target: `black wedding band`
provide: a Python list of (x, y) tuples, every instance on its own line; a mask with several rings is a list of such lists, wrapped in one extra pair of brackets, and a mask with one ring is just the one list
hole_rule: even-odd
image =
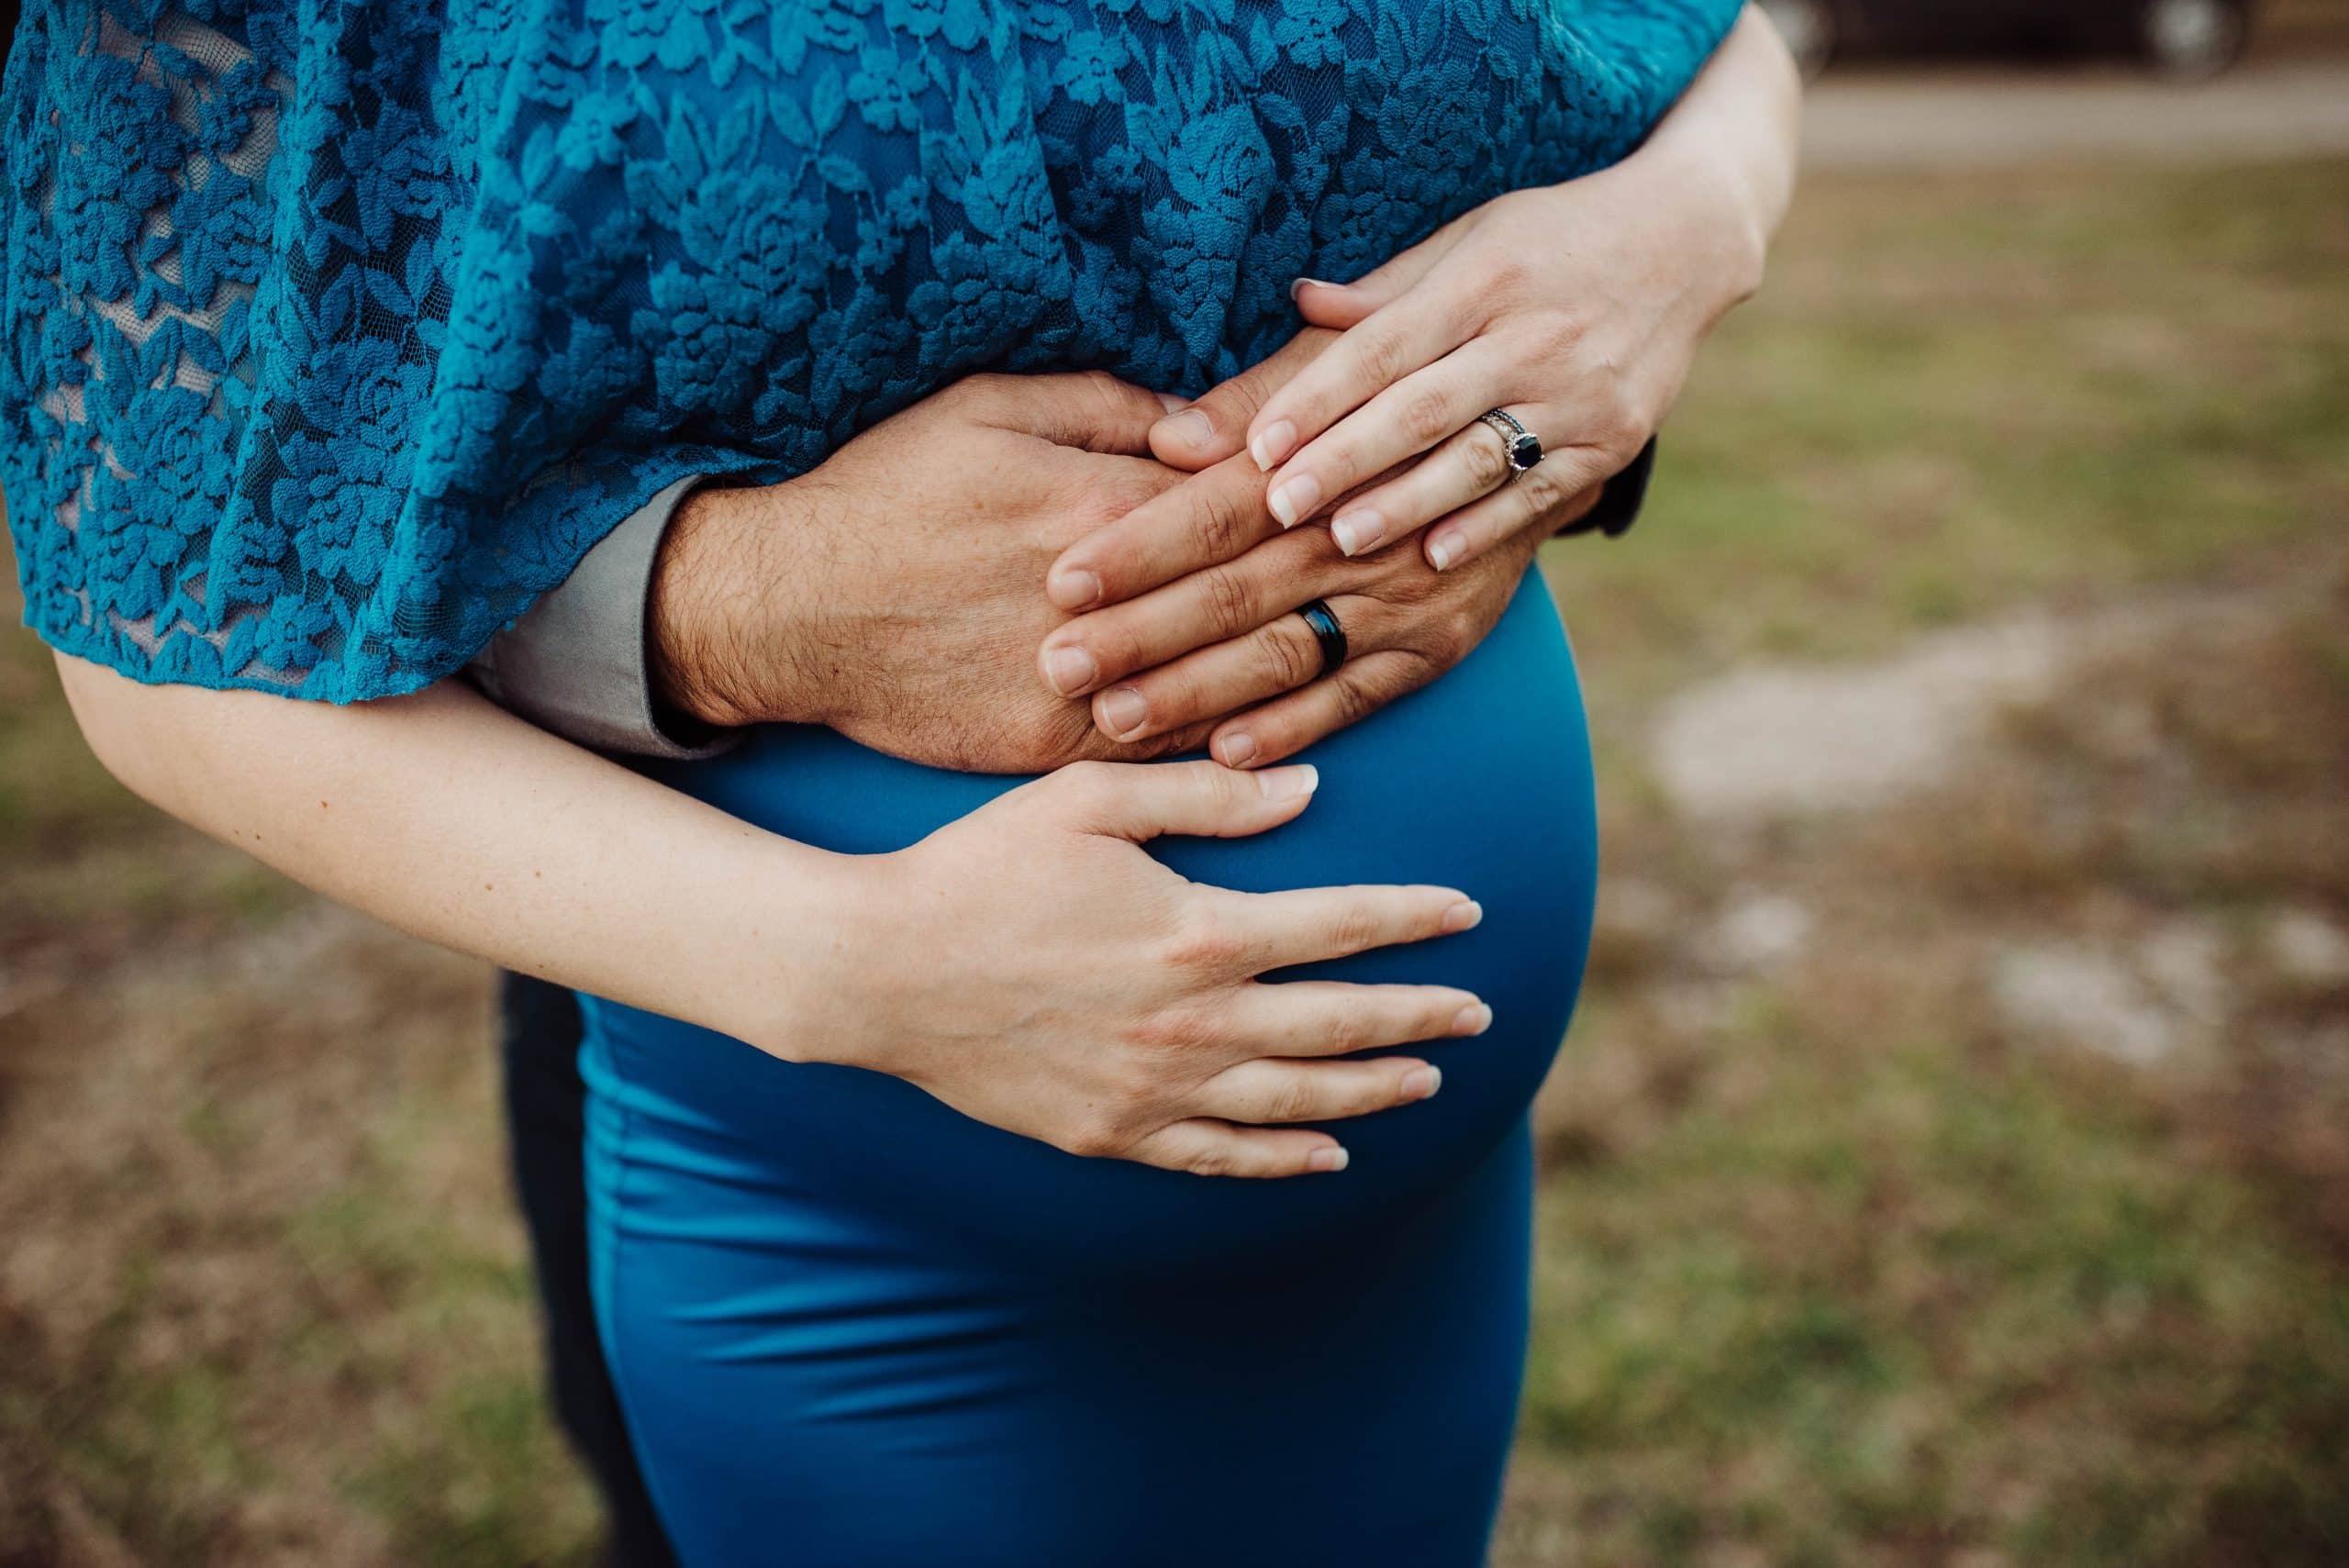
[(1298, 611), (1313, 632), (1322, 655), (1323, 662), (1320, 675), (1326, 678), (1342, 666), (1349, 654), (1348, 640), (1341, 626), (1326, 601), (1317, 599), (1301, 607)]

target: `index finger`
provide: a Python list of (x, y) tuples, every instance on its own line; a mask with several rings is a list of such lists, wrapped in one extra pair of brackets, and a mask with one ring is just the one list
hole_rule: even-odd
[(1200, 569), (1236, 559), (1264, 539), (1283, 531), (1267, 506), (1262, 474), (1243, 453), (1227, 460), (1185, 480), (1066, 549), (1048, 571), (1045, 593), (1054, 606), (1073, 614), (1119, 603)]

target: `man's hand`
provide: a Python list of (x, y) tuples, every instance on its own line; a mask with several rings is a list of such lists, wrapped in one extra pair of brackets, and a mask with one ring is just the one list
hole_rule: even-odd
[(969, 377), (852, 439), (810, 474), (778, 486), (698, 491), (673, 519), (655, 573), (647, 637), (661, 695), (677, 710), (716, 726), (797, 721), (827, 725), (866, 745), (922, 762), (973, 772), (1040, 773), (1082, 758), (1141, 759), (1198, 745), (1207, 725), (1165, 728), (1140, 744), (1119, 744), (1093, 729), (1085, 706), (1040, 688), (1029, 673), (1037, 643), (1063, 620), (1041, 590), (1047, 564), (1074, 540), (1164, 491), (1183, 476), (1147, 456), (1149, 429), (1168, 407), (1160, 396), (1099, 373)]
[[(1389, 549), (1348, 559), (1322, 528), (1283, 528), (1267, 506), (1262, 473), (1240, 449), (1250, 421), (1264, 402), (1341, 336), (1308, 328), (1272, 357), (1161, 422), (1151, 434), (1155, 451), (1170, 463), (1201, 471), (1075, 544), (1052, 565), (1047, 586), (1055, 603), (1084, 614), (1043, 640), (1038, 665), (1048, 685), (1069, 695), (1091, 695), (1094, 721), (1103, 735), (1131, 744), (1211, 726), (1211, 753), (1230, 767), (1259, 766), (1284, 759), (1445, 673), (1481, 641), (1506, 608), (1542, 540), (1598, 504), (1599, 485), (1541, 503), (1542, 528), (1523, 530), (1486, 555), (1440, 574), (1416, 549)], [(1326, 679), (1316, 638), (1297, 608), (1322, 598), (1347, 632), (1348, 662)]]

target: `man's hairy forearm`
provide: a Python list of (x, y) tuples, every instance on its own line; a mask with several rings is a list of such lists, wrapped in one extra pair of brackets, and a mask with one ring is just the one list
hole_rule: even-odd
[(98, 666), (60, 655), (61, 678), (87, 741), (114, 775), (153, 805), (317, 889), (419, 936), (515, 968), (730, 1032), (772, 1037), (782, 1019), (747, 1010), (808, 992), (799, 977), (830, 947), (832, 925), (818, 911), (852, 862), (770, 835), (531, 728), (454, 681), (410, 696), (344, 707), (250, 693), (142, 685)]

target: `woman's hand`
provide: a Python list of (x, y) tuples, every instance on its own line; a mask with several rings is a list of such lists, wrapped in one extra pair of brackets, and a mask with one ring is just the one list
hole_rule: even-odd
[(1250, 895), (1189, 883), (1137, 847), (1163, 832), (1230, 837), (1262, 833), (1305, 810), (1318, 778), (1309, 766), (1243, 773), (1199, 762), (1150, 765), (1079, 762), (1011, 792), (904, 851), (856, 861), (826, 989), (839, 1015), (810, 1025), (800, 1014), (783, 1040), (744, 1037), (789, 1057), (796, 1040), (823, 1040), (824, 1057), (898, 1075), (976, 1118), (1085, 1155), (1121, 1158), (1207, 1175), (1285, 1176), (1343, 1169), (1345, 1151), (1326, 1132), (1252, 1125), (1341, 1119), (1409, 1103), (1435, 1093), (1439, 1072), (1415, 1056), (1337, 1061), (1347, 1052), (1482, 1033), (1491, 1014), (1471, 993), (1440, 986), (1257, 981), (1269, 971), (1468, 929), (1481, 912), (1462, 892), (1436, 887), (1361, 886)]
[[(1170, 465), (1204, 469), (1066, 550), (1047, 575), (1048, 593), (1065, 608), (1094, 607), (1045, 638), (1038, 660), (1047, 684), (1065, 695), (1091, 695), (1095, 727), (1118, 743), (1141, 746), (1166, 735), (1192, 738), (1208, 722), (1210, 752), (1230, 767), (1262, 766), (1285, 758), (1445, 673), (1481, 641), (1506, 608), (1542, 539), (1587, 512), (1598, 500), (1598, 486), (1553, 506), (1542, 529), (1528, 530), (1468, 570), (1439, 576), (1416, 551), (1390, 550), (1347, 560), (1322, 529), (1283, 530), (1264, 507), (1262, 477), (1244, 455), (1230, 457), (1255, 408), (1340, 337), (1310, 328), (1267, 360), (1215, 388), (1152, 432), (1153, 450)], [(1323, 598), (1347, 635), (1348, 662), (1325, 680), (1319, 645), (1297, 607)]]
[[(1294, 292), (1302, 317), (1345, 336), (1264, 403), (1246, 429), (1246, 450), (1268, 477), (1266, 506), (1284, 528), (1324, 513), (1343, 553), (1364, 554), (1438, 521), (1423, 546), (1438, 571), (1458, 564), (1545, 517), (1553, 506), (1621, 472), (1658, 427), (1676, 398), (1699, 344), (1725, 313), (1758, 288), (1767, 243), (1791, 191), (1796, 83), (1782, 45), (1758, 15), (1749, 12), (1696, 85), (1642, 151), (1616, 167), (1561, 185), (1509, 194), (1475, 209), (1350, 286), (1300, 280)], [(1477, 417), (1499, 407), (1541, 439), (1540, 465), (1514, 476), (1503, 439)], [(1425, 459), (1380, 483), (1381, 476), (1422, 453)]]

